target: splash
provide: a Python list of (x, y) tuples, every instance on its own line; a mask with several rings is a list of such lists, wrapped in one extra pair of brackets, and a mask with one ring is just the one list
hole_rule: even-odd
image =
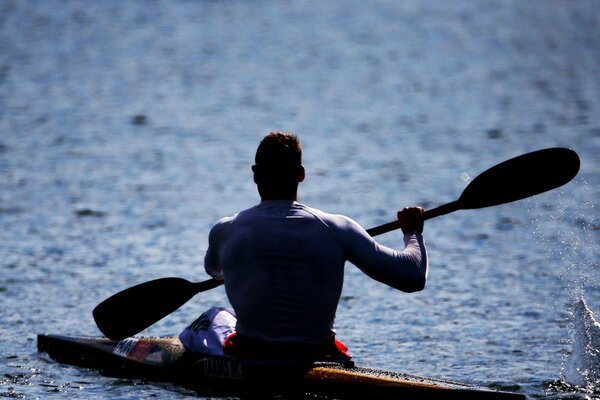
[(599, 228), (595, 203), (589, 200), (589, 185), (583, 180), (577, 179), (576, 184), (584, 186), (584, 193), (579, 196), (572, 196), (561, 190), (557, 191), (558, 198), (554, 206), (546, 205), (547, 214), (542, 219), (536, 220), (536, 230), (538, 242), (544, 249), (544, 253), (553, 260), (558, 261), (561, 267), (557, 269), (557, 278), (562, 292), (556, 295), (554, 307), (558, 314), (562, 314), (565, 304), (572, 304), (572, 318), (567, 334), (572, 337), (569, 341), (569, 355), (563, 360), (560, 379), (550, 386), (550, 392), (591, 395), (597, 396), (600, 392), (600, 321), (588, 305), (588, 301), (597, 300), (596, 292), (600, 278), (600, 271), (597, 232)]
[(600, 323), (596, 316), (588, 306), (583, 296), (576, 302), (573, 313), (574, 339), (572, 353), (566, 361), (562, 372), (564, 381), (570, 384), (589, 389), (599, 388), (600, 384)]

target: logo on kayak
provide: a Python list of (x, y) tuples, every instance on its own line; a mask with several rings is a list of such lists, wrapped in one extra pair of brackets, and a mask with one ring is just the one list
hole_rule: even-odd
[(121, 340), (114, 349), (113, 353), (122, 357), (127, 357), (138, 341), (138, 339), (132, 338), (126, 338), (128, 339)]
[(238, 379), (243, 379), (242, 370), (241, 365), (236, 362), (232, 360), (221, 358), (206, 358), (199, 361), (203, 364), (205, 376), (215, 378)]
[(151, 343), (133, 338), (128, 338), (119, 342), (113, 351), (114, 354), (136, 361), (140, 362), (145, 360), (148, 355), (152, 351), (154, 346)]

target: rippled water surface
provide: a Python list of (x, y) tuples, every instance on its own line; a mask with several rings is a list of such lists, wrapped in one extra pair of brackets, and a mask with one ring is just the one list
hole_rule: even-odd
[[(425, 292), (405, 295), (371, 281), (349, 264), (337, 321), (338, 333), (362, 365), (458, 380), (519, 391), (533, 398), (581, 398), (599, 391), (593, 381), (580, 389), (562, 380), (562, 370), (574, 341), (573, 307), (582, 296), (591, 310), (600, 310), (598, 200), (600, 192), (600, 2), (596, 0), (553, 1), (284, 1), (4, 1), (0, 6), (0, 396), (21, 398), (188, 398), (196, 395), (178, 388), (102, 377), (94, 372), (56, 364), (36, 351), (36, 333), (98, 335), (90, 310), (102, 299), (133, 284), (164, 276), (179, 276), (195, 281), (206, 279), (202, 264), (209, 229), (217, 219), (259, 202), (249, 169), (258, 140), (271, 130), (296, 132), (303, 140), (308, 177), (300, 188), (300, 201), (325, 210), (349, 215), (367, 228), (392, 220), (396, 210), (411, 203), (431, 207), (456, 199), (470, 180), (485, 169), (508, 158), (545, 147), (564, 146), (578, 151), (582, 161), (579, 177), (562, 188), (516, 203), (480, 210), (459, 212), (429, 221), (425, 231), (430, 253), (430, 278)], [(212, 304), (227, 304), (222, 287), (200, 295), (143, 334), (175, 335), (197, 314)], [(397, 232), (379, 237), (384, 244), (397, 247), (403, 242)]]

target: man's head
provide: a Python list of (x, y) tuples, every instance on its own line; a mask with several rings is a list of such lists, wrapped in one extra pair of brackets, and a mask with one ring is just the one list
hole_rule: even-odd
[(254, 180), (258, 187), (259, 192), (263, 200), (273, 200), (277, 199), (296, 200), (297, 190), (298, 183), (304, 180), (305, 173), (302, 163), (302, 152), (300, 142), (296, 136), (288, 133), (274, 132), (265, 136), (258, 147), (255, 158), (255, 163), (252, 167), (254, 174)]

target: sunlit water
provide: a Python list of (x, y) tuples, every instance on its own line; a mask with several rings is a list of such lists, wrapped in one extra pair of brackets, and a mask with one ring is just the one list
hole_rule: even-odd
[[(564, 146), (576, 149), (582, 160), (580, 175), (563, 188), (517, 203), (476, 211), (462, 211), (427, 222), (425, 233), (430, 252), (431, 275), (425, 292), (407, 295), (373, 282), (349, 264), (337, 321), (338, 332), (361, 365), (447, 378), (519, 391), (533, 398), (584, 398), (597, 392), (597, 354), (585, 345), (583, 326), (593, 326), (593, 312), (600, 310), (598, 190), (600, 181), (600, 3), (596, 1), (340, 1), (177, 1), (0, 1), (0, 395), (19, 398), (184, 398), (196, 395), (178, 388), (103, 377), (94, 372), (56, 364), (36, 352), (35, 334), (44, 332), (77, 335), (98, 335), (90, 312), (99, 301), (124, 288), (156, 277), (179, 276), (195, 281), (206, 279), (201, 266), (209, 229), (217, 219), (258, 202), (249, 169), (258, 140), (270, 130), (294, 131), (303, 139), (308, 177), (301, 187), (300, 202), (350, 216), (368, 228), (392, 220), (396, 210), (411, 203), (431, 207), (456, 199), (472, 177), (502, 160), (543, 147)], [(200, 295), (143, 334), (174, 335), (208, 306), (227, 304), (222, 287)], [(401, 246), (398, 232), (379, 237), (386, 245)]]
[(600, 323), (594, 313), (588, 307), (584, 299), (580, 299), (575, 306), (573, 315), (574, 333), (574, 339), (571, 353), (565, 363), (563, 373), (564, 381), (573, 385), (593, 390), (597, 388), (600, 381)]

